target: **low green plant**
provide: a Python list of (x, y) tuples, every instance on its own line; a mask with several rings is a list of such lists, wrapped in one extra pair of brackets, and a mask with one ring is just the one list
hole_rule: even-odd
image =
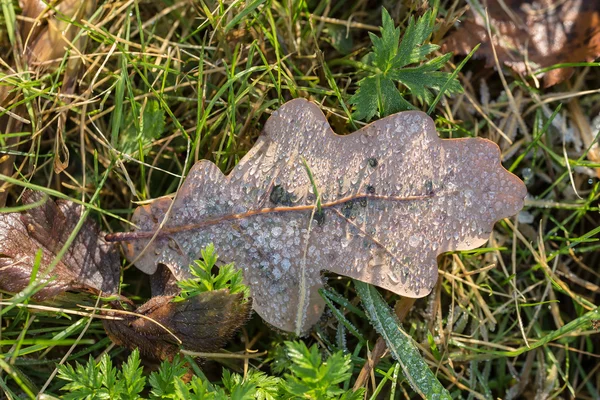
[(291, 361), (289, 368), (290, 373), (285, 374), (286, 379), (282, 385), (286, 392), (297, 398), (322, 399), (342, 399), (346, 400), (355, 399), (362, 399), (364, 395), (364, 388), (355, 392), (344, 390), (338, 386), (352, 377), (352, 367), (350, 355), (344, 355), (341, 350), (329, 356), (324, 362), (316, 344), (308, 348), (304, 342), (296, 341), (285, 341), (287, 354)]
[(119, 138), (119, 142), (118, 149), (125, 153), (130, 154), (139, 149), (143, 154), (147, 154), (150, 145), (159, 138), (163, 134), (165, 127), (165, 112), (161, 107), (159, 102), (155, 100), (151, 100), (144, 104), (134, 103), (131, 112), (125, 115), (123, 124), (125, 128)]
[(177, 284), (181, 290), (180, 294), (174, 298), (174, 301), (181, 301), (207, 291), (224, 289), (228, 289), (231, 294), (243, 293), (246, 300), (249, 296), (249, 290), (243, 283), (243, 276), (241, 270), (236, 270), (232, 262), (218, 267), (218, 272), (213, 275), (213, 270), (218, 259), (214, 246), (211, 242), (205, 249), (201, 250), (202, 260), (197, 260), (189, 267), (193, 278), (178, 281)]
[[(416, 108), (404, 98), (408, 94), (412, 95), (421, 103), (429, 105), (435, 100), (434, 91), (452, 93), (457, 93), (463, 90), (458, 80), (449, 73), (439, 71), (453, 54), (449, 53), (427, 60), (429, 55), (440, 48), (437, 44), (427, 43), (433, 31), (435, 21), (436, 11), (430, 9), (421, 17), (417, 19), (410, 17), (408, 25), (400, 42), (400, 28), (395, 27), (393, 20), (387, 11), (382, 9), (382, 18), (381, 37), (368, 33), (373, 44), (372, 51), (357, 66), (365, 71), (367, 75), (358, 82), (359, 89), (350, 99), (350, 103), (354, 105), (354, 118), (361, 120), (369, 120), (376, 116), (383, 117), (396, 112)], [(398, 88), (396, 81), (408, 90), (403, 94)]]
[(268, 375), (252, 368), (245, 377), (239, 374), (224, 370), (221, 382), (217, 384), (210, 383), (204, 376), (195, 375), (187, 379), (188, 370), (185, 359), (176, 356), (173, 361), (163, 361), (158, 370), (151, 373), (148, 379), (144, 378), (138, 351), (134, 350), (120, 369), (113, 367), (110, 356), (105, 353), (97, 364), (91, 357), (86, 364), (64, 365), (59, 366), (58, 378), (68, 382), (62, 389), (66, 394), (61, 397), (68, 399), (160, 399), (257, 400), (294, 399), (299, 398), (321, 400), (355, 400), (362, 399), (364, 395), (364, 388), (356, 391), (342, 389), (340, 385), (352, 377), (352, 367), (350, 356), (339, 351), (323, 360), (316, 344), (308, 348), (304, 342), (285, 342), (286, 350), (289, 361), (286, 366), (284, 378)]
[(139, 352), (134, 350), (119, 371), (113, 366), (111, 359), (105, 352), (97, 364), (91, 356), (85, 365), (76, 362), (75, 367), (68, 364), (58, 366), (58, 378), (68, 382), (61, 390), (70, 392), (62, 397), (68, 399), (138, 399), (147, 382), (140, 364)]

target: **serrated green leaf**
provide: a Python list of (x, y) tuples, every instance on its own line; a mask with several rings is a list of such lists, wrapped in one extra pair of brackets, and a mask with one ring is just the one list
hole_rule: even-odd
[(345, 355), (340, 351), (333, 354), (323, 362), (316, 344), (308, 348), (304, 342), (296, 341), (294, 342), (285, 342), (287, 354), (291, 361), (289, 368), (291, 374), (286, 374), (286, 380), (283, 384), (283, 388), (291, 395), (304, 398), (319, 399), (327, 399), (338, 398), (348, 392), (337, 385), (350, 379), (352, 367), (350, 355)]
[(367, 77), (358, 82), (358, 89), (354, 95), (349, 100), (350, 104), (354, 105), (355, 110), (352, 115), (355, 119), (369, 121), (377, 114), (378, 108), (378, 101), (379, 97), (378, 90), (378, 86), (377, 82), (378, 78), (376, 76), (372, 77)]
[(174, 387), (174, 398), (178, 399), (195, 400), (206, 400), (211, 399), (211, 400), (216, 398), (215, 393), (210, 393), (208, 389), (208, 384), (197, 376), (193, 376), (189, 383), (185, 383), (180, 377), (175, 377), (173, 381)]
[(418, 349), (411, 338), (402, 330), (399, 322), (379, 293), (376, 288), (371, 285), (354, 280), (355, 287), (371, 323), (385, 340), (392, 355), (400, 364), (404, 374), (413, 389), (425, 399), (451, 400), (452, 398), (449, 393), (438, 380), (421, 356)]
[(416, 108), (404, 99), (392, 81), (380, 75), (365, 78), (359, 82), (359, 90), (351, 97), (349, 102), (357, 107), (353, 115), (356, 119), (369, 120), (376, 116), (383, 117), (397, 112)]
[[(97, 365), (91, 356), (85, 365), (78, 364), (77, 362), (74, 369), (71, 365), (60, 365), (58, 368), (58, 378), (69, 382), (61, 388), (61, 390), (70, 392), (61, 397), (65, 399), (80, 399), (84, 398), (95, 399), (138, 399), (144, 384), (143, 377), (141, 386), (133, 382), (133, 390), (138, 390), (134, 394), (131, 388), (127, 387), (128, 381), (124, 379), (122, 371), (117, 372), (108, 354), (104, 354)], [(139, 366), (139, 357), (137, 364), (130, 364), (137, 369), (137, 374), (140, 378), (142, 372)]]
[(412, 16), (409, 20), (409, 24), (405, 32), (399, 47), (397, 56), (394, 60), (393, 65), (395, 69), (401, 68), (407, 65), (420, 62), (424, 60), (425, 56), (436, 50), (439, 46), (424, 43), (429, 38), (433, 30), (433, 25), (434, 21), (431, 14), (431, 11), (427, 11), (423, 16), (416, 20)]
[(175, 393), (179, 398), (183, 399), (187, 399), (191, 398), (190, 388), (185, 384), (181, 378), (177, 377), (174, 380), (174, 385)]
[(359, 390), (353, 391), (347, 391), (340, 396), (338, 400), (361, 400), (365, 398), (365, 393), (366, 389), (362, 388), (357, 389)]
[(445, 63), (450, 56), (450, 54), (436, 58), (427, 63), (417, 67), (398, 70), (391, 74), (393, 79), (400, 81), (404, 84), (419, 101), (427, 104), (433, 101), (434, 97), (433, 93), (430, 89), (438, 91), (448, 82), (446, 88), (446, 92), (451, 93), (457, 93), (462, 91), (462, 87), (456, 79), (451, 79), (451, 74), (444, 72), (438, 71), (439, 67)]
[[(395, 82), (401, 83), (411, 95), (415, 96), (419, 102), (428, 104), (434, 101), (436, 93), (444, 86), (445, 93), (450, 94), (462, 91), (462, 87), (452, 74), (439, 71), (452, 55), (448, 54), (426, 61), (428, 55), (440, 48), (438, 45), (427, 43), (433, 31), (435, 16), (431, 9), (418, 19), (411, 17), (400, 42), (400, 29), (395, 27), (392, 19), (387, 11), (383, 8), (382, 17), (381, 37), (370, 32), (370, 37), (373, 44), (373, 51), (364, 57), (364, 63), (358, 66), (367, 71), (367, 75), (358, 82), (358, 89), (349, 101), (354, 107), (353, 118), (369, 121), (375, 116), (383, 117), (396, 112), (416, 108), (407, 101)], [(412, 67), (408, 66), (421, 63)]]
[(167, 361), (163, 361), (160, 366), (159, 370), (150, 374), (149, 381), (151, 388), (151, 398), (157, 399), (166, 398), (177, 398), (175, 394), (175, 382), (176, 378), (180, 378), (187, 372), (187, 368), (184, 366), (186, 361), (177, 356), (171, 362)]
[(373, 63), (384, 73), (392, 67), (392, 61), (396, 58), (398, 47), (398, 43), (400, 36), (400, 29), (396, 28), (392, 19), (387, 10), (383, 9), (382, 12), (382, 20), (381, 37), (379, 37), (370, 32), (369, 35), (373, 44)]
[(126, 362), (122, 365), (122, 369), (118, 377), (124, 382), (124, 390), (120, 397), (124, 400), (130, 399), (133, 400), (138, 398), (140, 393), (144, 388), (147, 379), (143, 375), (143, 370), (141, 367), (139, 352), (137, 349), (131, 353)]
[(280, 387), (282, 380), (277, 377), (269, 376), (262, 372), (255, 370), (251, 370), (247, 376), (246, 381), (250, 383), (256, 387), (255, 400), (275, 400), (279, 398)]
[(127, 128), (121, 134), (119, 138), (119, 150), (125, 153), (130, 154), (139, 149), (141, 145), (145, 152), (149, 149), (146, 147), (163, 134), (165, 127), (165, 114), (158, 101), (154, 100), (149, 100), (143, 108), (139, 103), (132, 109), (139, 110), (139, 114), (133, 113), (126, 114), (124, 126)]
[(120, 391), (122, 385), (117, 385), (117, 375), (116, 368), (113, 367), (111, 358), (105, 353), (102, 357), (99, 365), (102, 385), (107, 391), (110, 396), (116, 396)]

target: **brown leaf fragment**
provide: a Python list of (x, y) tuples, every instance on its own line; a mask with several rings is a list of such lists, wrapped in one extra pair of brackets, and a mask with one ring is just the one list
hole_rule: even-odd
[[(227, 177), (212, 162), (200, 161), (191, 170), (174, 200), (163, 198), (135, 210), (133, 221), (140, 230), (111, 236), (110, 240), (127, 240), (126, 255), (142, 271), (153, 275), (159, 263), (168, 266), (178, 280), (188, 277), (190, 263), (199, 257), (200, 249), (212, 242), (221, 259), (243, 269), (245, 282), (250, 288), (254, 309), (269, 323), (283, 330), (305, 333), (321, 316), (325, 305), (317, 290), (323, 286), (321, 271), (326, 270), (376, 285), (403, 296), (422, 297), (429, 293), (438, 278), (436, 256), (447, 251), (473, 249), (485, 243), (497, 220), (516, 214), (522, 207), (527, 188), (518, 178), (501, 167), (498, 145), (480, 138), (441, 140), (436, 133), (433, 120), (422, 112), (403, 112), (381, 119), (347, 136), (336, 136), (318, 106), (301, 98), (286, 103), (269, 118), (257, 143)], [(314, 177), (315, 193), (305, 163)], [(163, 226), (154, 239), (150, 241), (162, 221)], [(171, 204), (172, 208), (167, 220), (163, 221)], [(317, 195), (322, 209), (317, 209)]]
[[(50, 62), (56, 65), (60, 62), (67, 49), (74, 45), (79, 52), (83, 49), (85, 42), (85, 34), (76, 39), (80, 29), (74, 22), (81, 23), (82, 19), (88, 18), (96, 8), (96, 0), (64, 0), (50, 3), (52, 7), (42, 0), (19, 0), (22, 11), (23, 20), (20, 24), (21, 36), (26, 47), (26, 54), (29, 62), (38, 65)], [(75, 59), (75, 64), (71, 66), (72, 61), (68, 61), (68, 69), (71, 70), (79, 60)]]
[(79, 221), (82, 207), (71, 202), (47, 200), (41, 192), (26, 191), (23, 196), (23, 204), (44, 203), (21, 213), (0, 213), (0, 290), (16, 293), (28, 286), (37, 253), (41, 250), (41, 261), (37, 282), (47, 284), (33, 296), (36, 300), (43, 300), (56, 296), (66, 291), (88, 291), (94, 293), (117, 294), (120, 272), (119, 256), (115, 246), (106, 242), (94, 221), (86, 221), (71, 245), (58, 264), (48, 275), (47, 269), (63, 246)]
[(132, 349), (138, 348), (142, 354), (162, 360), (171, 358), (179, 352), (180, 346), (188, 350), (200, 352), (212, 352), (222, 347), (231, 337), (249, 318), (251, 302), (243, 300), (243, 293), (231, 294), (226, 290), (205, 292), (180, 302), (172, 302), (173, 296), (155, 296), (135, 311), (136, 315), (125, 315), (114, 311), (112, 315), (124, 318), (124, 320), (103, 320), (104, 327), (111, 340), (117, 344)]
[[(600, 54), (600, 1), (578, 0), (484, 0), (480, 3), (487, 7), (493, 39), (499, 61), (521, 74), (528, 74), (542, 68), (558, 64), (594, 61)], [(450, 51), (460, 54), (468, 54), (476, 44), (483, 43), (475, 56), (482, 56), (486, 58), (488, 66), (494, 66), (494, 60), (492, 47), (487, 34), (485, 12), (476, 5), (475, 1), (468, 1), (471, 6), (471, 18), (463, 22), (458, 30), (449, 36), (444, 44), (443, 51)], [(552, 70), (544, 74), (543, 81), (544, 87), (555, 85), (570, 77), (574, 71), (571, 67)]]

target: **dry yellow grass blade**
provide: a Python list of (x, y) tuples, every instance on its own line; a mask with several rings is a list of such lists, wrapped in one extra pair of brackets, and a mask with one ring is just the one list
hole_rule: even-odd
[[(81, 34), (81, 30), (78, 26), (82, 20), (88, 19), (96, 8), (96, 0), (67, 0), (51, 2), (47, 5), (42, 0), (20, 0), (20, 5), (23, 11), (20, 29), (24, 50), (24, 60), (36, 74), (52, 71), (60, 66), (67, 52), (72, 51), (77, 55), (69, 57), (66, 63), (61, 92), (65, 94), (74, 94), (83, 52), (86, 45), (86, 36)], [(56, 132), (54, 170), (58, 173), (64, 170), (69, 164), (69, 152), (64, 142), (63, 132), (67, 119), (67, 108), (58, 114)], [(71, 97), (67, 96), (64, 101), (70, 102)]]

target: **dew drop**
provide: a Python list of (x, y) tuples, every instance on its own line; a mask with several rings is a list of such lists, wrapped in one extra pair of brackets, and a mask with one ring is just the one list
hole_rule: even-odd
[(393, 271), (388, 271), (387, 275), (390, 280), (391, 281), (396, 284), (400, 282), (400, 280)]
[(524, 183), (527, 184), (531, 182), (534, 176), (534, 174), (531, 168), (523, 168), (521, 172), (522, 174)]
[(409, 245), (412, 247), (416, 247), (418, 246), (420, 241), (420, 237), (416, 235), (411, 235), (409, 238)]

